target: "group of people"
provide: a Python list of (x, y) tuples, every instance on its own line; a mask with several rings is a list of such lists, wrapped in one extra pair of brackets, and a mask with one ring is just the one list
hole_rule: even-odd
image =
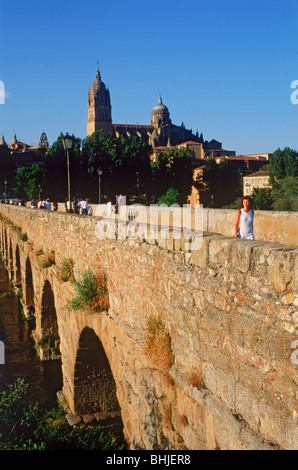
[[(72, 202), (70, 202), (67, 197), (65, 203), (65, 208), (67, 212), (71, 212), (76, 214), (87, 215), (92, 215), (92, 212), (90, 200), (87, 198), (81, 198), (77, 196), (76, 196)], [(70, 206), (71, 203), (71, 207)]]
[[(236, 217), (233, 236), (235, 237), (254, 240), (254, 236), (253, 223), (254, 213), (252, 209), (252, 200), (248, 195), (241, 198), (240, 208), (237, 212)], [(76, 196), (71, 203), (71, 208), (67, 197), (65, 201), (65, 210), (76, 214), (87, 215), (92, 215), (92, 211), (90, 201), (88, 198), (84, 199)], [(49, 198), (48, 198), (44, 200), (39, 200), (33, 199), (30, 204), (31, 208), (36, 209), (36, 208), (40, 209), (49, 210), (58, 211), (58, 203), (54, 201), (52, 204)], [(108, 216), (110, 216), (114, 213), (118, 214), (120, 206), (125, 205), (126, 201), (126, 198), (120, 194), (115, 196), (115, 207), (110, 200), (107, 204), (107, 208)], [(27, 205), (27, 201), (21, 200), (18, 205), (23, 206)], [(14, 204), (15, 200), (10, 200), (9, 203)]]
[(58, 210), (58, 206), (57, 202), (53, 202), (52, 204), (49, 198), (45, 199), (36, 200), (38, 199), (32, 199), (30, 203), (30, 207), (33, 209), (37, 209), (50, 210), (53, 206), (53, 210), (56, 211)]

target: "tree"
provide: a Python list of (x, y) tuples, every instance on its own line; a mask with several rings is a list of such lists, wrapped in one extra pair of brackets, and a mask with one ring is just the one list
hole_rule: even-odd
[[(62, 201), (67, 197), (68, 184), (67, 177), (67, 165), (66, 152), (64, 149), (62, 140), (63, 134), (62, 132), (45, 155), (45, 183), (43, 189), (43, 194), (46, 194), (49, 198)], [(81, 140), (73, 135), (73, 145), (69, 152), (70, 166), (70, 172), (71, 194), (73, 195), (78, 192), (82, 192), (86, 185), (86, 178), (87, 168), (85, 162), (83, 161), (80, 149)]]
[(92, 185), (97, 184), (98, 179), (97, 172), (99, 167), (102, 171), (102, 188), (103, 194), (111, 198), (120, 193), (128, 196), (141, 196), (149, 190), (151, 181), (150, 155), (153, 149), (147, 144), (136, 136), (131, 137), (120, 135), (118, 139), (114, 139), (111, 133), (107, 133), (102, 130), (95, 132), (82, 141), (82, 152), (87, 163), (88, 173), (92, 181)]
[(259, 188), (254, 190), (253, 199), (253, 205), (254, 209), (259, 210), (270, 210), (272, 205), (271, 188)]
[(237, 198), (242, 195), (241, 173), (239, 169), (235, 169), (229, 161), (224, 160), (217, 164), (214, 158), (208, 158), (206, 163), (202, 168), (201, 173), (194, 185), (198, 190), (200, 194), (200, 201), (204, 206), (218, 208), (231, 204)]
[(193, 172), (191, 156), (187, 148), (180, 148), (176, 147), (163, 150), (152, 164), (153, 183), (152, 192), (155, 198), (159, 198), (167, 192), (171, 188), (175, 188), (178, 192), (179, 196), (178, 203), (181, 205), (187, 202), (187, 197), (191, 194), (193, 183)]
[(274, 152), (268, 166), (268, 170), (270, 178), (270, 183), (274, 188), (278, 183), (278, 181), (285, 178), (290, 176), (294, 177), (298, 176), (298, 151), (285, 147), (283, 151), (279, 148)]
[(272, 202), (272, 206), (273, 210), (282, 211), (293, 211), (291, 210), (298, 211), (298, 176), (294, 177), (292, 176), (288, 176), (280, 181), (279, 183), (275, 185), (271, 192)]
[(15, 166), (13, 156), (12, 156), (9, 148), (5, 146), (0, 146), (0, 166), (1, 170), (0, 183), (0, 190), (1, 194), (3, 194), (5, 190), (5, 186), (4, 181), (7, 181), (7, 191), (10, 192), (15, 174), (14, 175)]
[(174, 204), (178, 204), (179, 198), (179, 191), (172, 187), (168, 189), (167, 192), (158, 199), (158, 205), (166, 204), (166, 205), (170, 206)]
[(31, 200), (38, 197), (39, 190), (38, 186), (42, 185), (44, 173), (44, 170), (38, 164), (34, 164), (29, 167), (22, 167), (18, 169), (14, 182), (14, 191), (16, 196), (20, 199), (24, 199)]

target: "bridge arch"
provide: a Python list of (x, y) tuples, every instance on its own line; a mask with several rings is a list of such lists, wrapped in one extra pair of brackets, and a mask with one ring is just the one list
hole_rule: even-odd
[(29, 256), (27, 256), (25, 263), (24, 287), (23, 292), (25, 306), (29, 309), (31, 313), (33, 313), (35, 309), (34, 300), (34, 289), (33, 278), (31, 262)]
[(79, 338), (75, 364), (74, 373), (74, 405), (75, 413), (79, 415), (87, 413), (102, 411), (110, 411), (119, 409), (119, 405), (116, 396), (116, 386), (108, 359), (101, 341), (92, 328), (86, 326), (82, 331)]
[(54, 295), (51, 284), (48, 280), (45, 280), (42, 290), (42, 294), (40, 318), (36, 318), (40, 323), (37, 333), (37, 340), (40, 347), (40, 354), (42, 358), (46, 360), (52, 358), (60, 357), (60, 341), (58, 327), (57, 314), (56, 312)]
[(10, 279), (12, 280), (14, 277), (14, 271), (13, 256), (12, 241), (10, 238), (7, 245), (7, 263), (9, 274)]
[(19, 246), (20, 245), (16, 244), (15, 253), (15, 280), (16, 284), (21, 284), (22, 279), (21, 272), (21, 266), (20, 253)]

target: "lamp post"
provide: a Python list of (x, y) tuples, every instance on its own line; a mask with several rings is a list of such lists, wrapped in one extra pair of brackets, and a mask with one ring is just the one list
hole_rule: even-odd
[(65, 136), (63, 137), (62, 138), (63, 145), (65, 150), (66, 150), (67, 156), (67, 168), (68, 188), (68, 204), (69, 204), (68, 208), (68, 212), (71, 212), (71, 207), (70, 188), (70, 169), (69, 154), (69, 150), (70, 150), (72, 146), (73, 139), (67, 132)]
[(5, 205), (7, 202), (7, 180), (4, 181), (5, 187)]
[(97, 172), (99, 179), (99, 204), (101, 204), (101, 178), (103, 171), (98, 168)]
[(38, 200), (40, 201), (41, 187), (41, 185), (38, 185)]

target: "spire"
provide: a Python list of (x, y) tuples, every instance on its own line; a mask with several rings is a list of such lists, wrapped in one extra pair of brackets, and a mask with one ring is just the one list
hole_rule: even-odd
[(101, 79), (101, 78), (99, 70), (99, 64), (97, 60), (97, 66), (96, 75), (96, 79), (102, 80)]
[(7, 143), (5, 141), (3, 133), (2, 132), (2, 137), (0, 143), (1, 146), (7, 146)]

